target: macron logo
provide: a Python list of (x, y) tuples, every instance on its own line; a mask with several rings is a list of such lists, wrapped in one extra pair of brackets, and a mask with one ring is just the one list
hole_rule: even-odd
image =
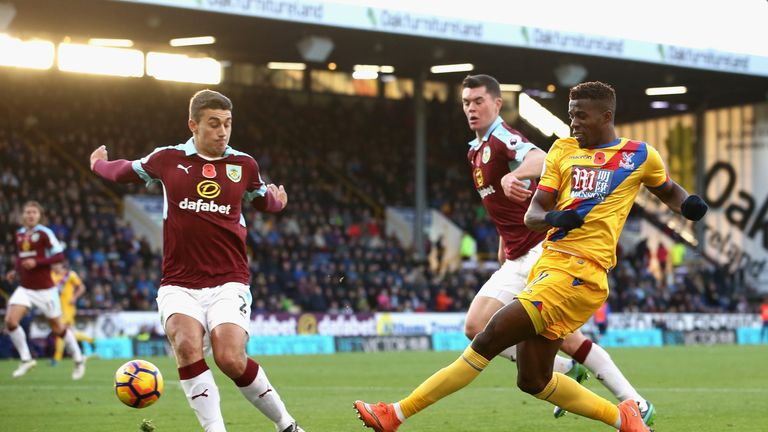
[(196, 213), (203, 212), (217, 213), (229, 215), (231, 209), (231, 205), (218, 205), (212, 200), (208, 202), (203, 201), (201, 198), (196, 201), (192, 201), (186, 198), (181, 202), (179, 204), (179, 208), (196, 212)]
[(185, 171), (185, 173), (189, 174), (189, 169), (193, 166), (191, 165), (188, 167), (184, 167), (183, 165), (179, 164), (178, 163), (177, 168), (181, 169)]

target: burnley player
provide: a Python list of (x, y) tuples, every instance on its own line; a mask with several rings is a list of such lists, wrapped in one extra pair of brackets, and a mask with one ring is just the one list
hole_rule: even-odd
[[(465, 334), (471, 339), (480, 334), (497, 311), (513, 303), (526, 286), (530, 271), (542, 255), (543, 233), (530, 230), (523, 221), (531, 201), (532, 191), (536, 190), (536, 179), (542, 172), (545, 154), (524, 138), (520, 133), (506, 125), (499, 116), (502, 101), (500, 87), (495, 79), (487, 75), (474, 75), (464, 79), (462, 96), (465, 114), (477, 138), (470, 143), (468, 157), (475, 186), (500, 235), (499, 259), (504, 263), (482, 287), (471, 304), (466, 320)], [(605, 350), (590, 341), (576, 328), (574, 332), (565, 336), (560, 349), (587, 366), (619, 400), (640, 401), (642, 418), (650, 424), (655, 416), (654, 406), (642, 398), (621, 373)], [(445, 395), (442, 389), (434, 386), (434, 375), (407, 398), (397, 403), (372, 405), (356, 400), (355, 406), (365, 424), (379, 431), (395, 431), (400, 423)], [(553, 352), (555, 373), (564, 374), (579, 381), (586, 377), (579, 371), (580, 365), (573, 365)], [(499, 354), (514, 361), (521, 348), (513, 346), (502, 350)], [(520, 361), (518, 378), (521, 388), (526, 385), (524, 369), (527, 365)], [(555, 406), (555, 416), (559, 417), (565, 411)], [(464, 359), (471, 365), (478, 365), (471, 359)]]
[(279, 432), (301, 432), (260, 365), (246, 355), (251, 306), (250, 277), (245, 245), (246, 227), (240, 210), (243, 199), (252, 203), (259, 211), (278, 213), (286, 206), (288, 199), (283, 186), (264, 185), (256, 162), (251, 156), (228, 147), (232, 124), (232, 102), (225, 96), (212, 90), (201, 90), (190, 99), (188, 126), (193, 136), (184, 144), (158, 148), (144, 158), (133, 161), (122, 160), (108, 161), (106, 147), (100, 146), (90, 156), (91, 169), (99, 176), (115, 182), (160, 183), (164, 193), (163, 254), (163, 274), (157, 298), (160, 318), (175, 353), (181, 385), (189, 402), (205, 432), (226, 431), (220, 408), (220, 395), (203, 354), (204, 335), (209, 334), (214, 359), (219, 368), (234, 382), (245, 397), (274, 423)]
[(21, 363), (11, 376), (15, 378), (21, 377), (36, 365), (36, 360), (32, 359), (24, 330), (18, 323), (32, 306), (38, 309), (45, 315), (54, 334), (64, 340), (65, 347), (76, 363), (71, 378), (79, 381), (85, 374), (85, 360), (73, 332), (63, 321), (58, 289), (51, 277), (51, 265), (64, 260), (63, 247), (51, 230), (40, 224), (44, 209), (37, 201), (27, 201), (23, 207), (22, 221), (23, 225), (16, 233), (16, 242), (17, 250), (16, 269), (9, 271), (5, 278), (11, 283), (18, 277), (19, 285), (8, 300), (8, 309), (5, 319), (5, 324), (13, 344), (20, 356)]

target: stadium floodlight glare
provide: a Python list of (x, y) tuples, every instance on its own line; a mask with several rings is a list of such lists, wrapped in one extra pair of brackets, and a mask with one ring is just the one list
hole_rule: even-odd
[(645, 89), (645, 94), (649, 96), (674, 95), (677, 94), (683, 94), (687, 93), (687, 87), (683, 86), (672, 86), (668, 87), (654, 87)]
[(134, 44), (132, 40), (128, 39), (121, 39), (99, 38), (90, 38), (88, 44), (94, 46), (117, 47), (128, 48), (132, 47)]
[(46, 70), (51, 68), (54, 62), (55, 46), (51, 41), (37, 40), (23, 41), (17, 38), (11, 37), (5, 34), (0, 34), (0, 66), (5, 66)]
[(58, 67), (60, 71), (128, 77), (144, 77), (144, 56), (141, 51), (133, 49), (102, 47), (82, 44), (60, 43), (58, 50)]
[(352, 77), (353, 79), (360, 80), (370, 80), (377, 79), (378, 77), (378, 72), (374, 70), (358, 70), (353, 72)]
[(500, 88), (502, 92), (519, 92), (523, 90), (523, 86), (519, 84), (500, 84)]
[(202, 36), (198, 37), (176, 38), (170, 40), (170, 45), (174, 47), (178, 47), (200, 45), (207, 45), (214, 44), (216, 41), (215, 37), (211, 36)]
[(448, 73), (461, 72), (466, 72), (474, 70), (474, 65), (470, 63), (464, 63), (460, 64), (455, 64), (437, 65), (430, 67), (430, 72), (434, 74)]
[(652, 101), (649, 106), (653, 109), (664, 109), (669, 108), (669, 102), (665, 101)]
[(298, 70), (302, 71), (306, 69), (306, 63), (290, 62), (270, 62), (266, 64), (268, 69), (277, 70)]
[(570, 135), (570, 127), (532, 98), (527, 93), (520, 93), (519, 98), (519, 110), (520, 116), (530, 124), (538, 129), (547, 136), (555, 135), (560, 138), (564, 138)]
[(146, 57), (147, 75), (151, 76), (159, 80), (183, 82), (207, 84), (220, 84), (222, 76), (222, 67), (220, 62), (212, 58), (191, 58), (186, 55), (155, 52), (149, 52)]
[(353, 66), (353, 71), (362, 71), (377, 72), (385, 74), (392, 74), (395, 70), (394, 66), (388, 65), (375, 65), (357, 64)]

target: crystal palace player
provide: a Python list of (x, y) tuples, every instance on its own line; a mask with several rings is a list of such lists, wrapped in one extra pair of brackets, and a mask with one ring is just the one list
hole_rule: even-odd
[(20, 283), (8, 301), (9, 305), (5, 322), (13, 344), (19, 353), (22, 362), (13, 373), (14, 378), (24, 375), (37, 363), (32, 359), (24, 331), (19, 322), (31, 306), (41, 310), (46, 317), (54, 334), (62, 338), (75, 363), (75, 367), (72, 373), (72, 379), (81, 379), (85, 372), (85, 360), (72, 330), (64, 323), (58, 289), (51, 277), (51, 265), (64, 260), (63, 247), (51, 230), (40, 224), (44, 208), (36, 201), (29, 201), (24, 204), (22, 218), (23, 226), (16, 234), (16, 243), (18, 254), (16, 262), (16, 270), (11, 270), (5, 277), (11, 282), (18, 276)]
[(283, 186), (264, 185), (256, 162), (251, 156), (228, 147), (232, 124), (232, 102), (225, 96), (209, 89), (196, 92), (190, 101), (188, 126), (193, 135), (185, 144), (158, 148), (144, 158), (132, 162), (124, 160), (108, 161), (106, 147), (100, 146), (91, 154), (91, 168), (99, 177), (118, 182), (159, 182), (164, 190), (163, 259), (163, 274), (157, 300), (160, 318), (176, 356), (181, 384), (189, 403), (206, 432), (225, 431), (220, 405), (219, 392), (203, 356), (204, 334), (209, 333), (215, 362), (222, 371), (235, 382), (242, 394), (283, 432), (301, 431), (259, 364), (246, 356), (251, 305), (250, 276), (245, 247), (246, 226), (240, 210), (243, 197), (261, 211), (280, 212), (289, 201)]
[(566, 375), (552, 372), (553, 361), (564, 337), (580, 328), (606, 299), (608, 294), (607, 272), (615, 263), (615, 250), (619, 235), (640, 186), (644, 184), (671, 209), (692, 220), (699, 220), (708, 210), (701, 197), (691, 195), (667, 177), (664, 165), (657, 151), (646, 143), (616, 137), (613, 121), (616, 103), (614, 90), (601, 82), (579, 84), (570, 91), (569, 113), (574, 137), (557, 140), (547, 156), (540, 183), (524, 218), (526, 226), (537, 231), (549, 230), (543, 251), (529, 274), (527, 285), (512, 302), (498, 310), (461, 356), (452, 364), (434, 374), (405, 399), (396, 404), (368, 404), (357, 401), (355, 405), (365, 424), (380, 432), (396, 431), (403, 419), (418, 412), (440, 399), (466, 386), (479, 375), (491, 359), (517, 343), (518, 387), (525, 392), (575, 413), (619, 428), (621, 432), (647, 432), (646, 418), (635, 400), (627, 399), (617, 406), (593, 393)]

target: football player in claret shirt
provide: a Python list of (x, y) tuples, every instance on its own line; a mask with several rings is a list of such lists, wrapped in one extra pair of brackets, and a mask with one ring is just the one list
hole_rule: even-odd
[(8, 300), (8, 309), (5, 319), (5, 324), (14, 346), (20, 355), (21, 363), (12, 376), (16, 378), (23, 376), (36, 365), (36, 360), (32, 359), (24, 330), (18, 323), (32, 306), (38, 309), (45, 315), (54, 334), (63, 339), (66, 348), (74, 360), (75, 365), (71, 378), (79, 381), (85, 374), (85, 360), (72, 329), (67, 326), (62, 318), (62, 311), (58, 289), (51, 277), (51, 265), (64, 260), (63, 247), (51, 230), (40, 223), (43, 216), (43, 208), (37, 201), (28, 201), (23, 205), (22, 226), (16, 233), (16, 244), (17, 250), (16, 269), (9, 271), (5, 278), (12, 282), (18, 277), (19, 285)]
[(99, 176), (115, 182), (160, 183), (164, 193), (163, 252), (163, 273), (157, 299), (160, 319), (175, 353), (182, 389), (205, 432), (225, 431), (220, 405), (220, 394), (204, 358), (203, 343), (206, 332), (210, 337), (214, 360), (223, 373), (232, 379), (244, 396), (274, 423), (279, 432), (302, 431), (269, 381), (263, 368), (246, 355), (252, 299), (245, 244), (246, 228), (241, 209), (243, 198), (258, 210), (275, 213), (283, 210), (288, 200), (285, 188), (262, 182), (257, 162), (250, 155), (235, 150), (228, 145), (232, 126), (232, 102), (225, 96), (212, 90), (201, 90), (190, 99), (188, 126), (193, 136), (185, 143), (156, 149), (142, 159), (108, 161), (106, 147), (100, 146), (91, 155), (91, 168)]
[[(601, 82), (580, 83), (570, 91), (569, 112), (573, 137), (557, 140), (548, 153), (541, 179), (524, 219), (526, 226), (535, 231), (548, 231), (542, 254), (529, 274), (527, 284), (515, 300), (498, 310), (461, 356), (455, 362), (436, 373), (415, 390), (406, 400), (421, 409), (464, 387), (474, 380), (494, 357), (510, 346), (523, 342), (517, 349), (518, 387), (523, 391), (573, 413), (599, 421), (625, 432), (649, 432), (637, 401), (628, 399), (616, 405), (590, 391), (566, 375), (552, 371), (554, 358), (566, 335), (578, 330), (608, 297), (607, 271), (614, 266), (616, 246), (620, 232), (641, 185), (645, 185), (671, 209), (691, 220), (701, 220), (708, 208), (700, 197), (691, 195), (669, 178), (658, 152), (646, 143), (617, 137), (614, 125), (616, 102), (614, 89)], [(364, 415), (378, 420), (377, 424), (365, 423), (379, 432), (394, 432), (401, 423), (391, 404), (364, 405)]]

